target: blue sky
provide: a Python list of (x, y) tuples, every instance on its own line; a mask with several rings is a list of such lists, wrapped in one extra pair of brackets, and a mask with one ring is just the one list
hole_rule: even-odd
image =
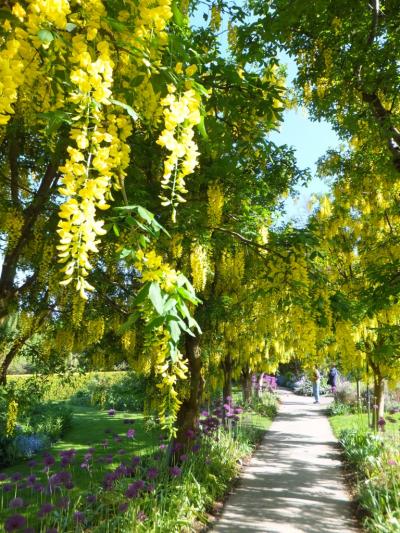
[[(270, 136), (274, 142), (291, 146), (295, 149), (297, 161), (300, 168), (310, 168), (313, 178), (307, 186), (297, 186), (298, 197), (294, 198), (289, 198), (285, 201), (286, 215), (283, 220), (291, 220), (296, 225), (305, 225), (309, 214), (307, 206), (312, 196), (329, 193), (329, 185), (316, 176), (316, 162), (328, 149), (338, 147), (340, 141), (336, 134), (328, 123), (324, 121), (318, 122), (310, 120), (306, 109), (302, 108), (287, 110), (284, 114), (284, 120), (279, 132)], [(290, 88), (297, 71), (294, 61), (283, 53), (280, 60), (287, 66), (287, 83)]]

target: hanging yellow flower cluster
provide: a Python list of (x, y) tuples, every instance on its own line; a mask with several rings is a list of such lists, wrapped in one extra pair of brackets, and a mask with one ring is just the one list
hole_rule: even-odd
[(208, 260), (207, 249), (202, 245), (198, 243), (193, 246), (190, 255), (190, 261), (192, 278), (192, 282), (193, 286), (197, 292), (202, 292), (206, 286), (208, 271), (209, 273), (209, 262)]
[(6, 425), (6, 436), (11, 436), (14, 432), (15, 427), (16, 425), (18, 413), (18, 404), (15, 400), (11, 400), (8, 404), (7, 410)]
[(208, 196), (208, 203), (207, 212), (209, 223), (211, 227), (216, 227), (220, 225), (222, 218), (224, 203), (225, 202), (223, 190), (220, 184), (214, 183), (209, 185), (207, 192)]
[[(164, 121), (165, 127), (157, 141), (159, 145), (166, 148), (170, 153), (164, 163), (164, 172), (161, 184), (162, 188), (170, 191), (170, 198), (161, 195), (162, 205), (171, 205), (173, 210), (172, 217), (174, 222), (176, 218), (176, 208), (179, 202), (185, 201), (182, 195), (186, 193), (185, 182), (185, 177), (193, 172), (197, 164), (198, 151), (194, 139), (194, 126), (200, 123), (200, 97), (193, 89), (189, 89), (180, 94), (176, 94), (176, 87), (172, 84), (168, 85), (169, 94), (160, 103), (164, 108)], [(195, 72), (189, 70), (189, 74)]]

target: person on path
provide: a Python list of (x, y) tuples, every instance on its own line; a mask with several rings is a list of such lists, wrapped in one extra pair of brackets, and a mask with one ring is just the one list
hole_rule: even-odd
[(316, 404), (319, 403), (320, 385), (320, 377), (321, 379), (320, 373), (317, 366), (315, 365), (313, 369), (312, 382), (313, 390), (313, 394), (315, 399), (314, 403)]
[(335, 394), (337, 385), (338, 377), (338, 371), (335, 365), (333, 365), (329, 371), (327, 383), (331, 386), (331, 390), (332, 394)]

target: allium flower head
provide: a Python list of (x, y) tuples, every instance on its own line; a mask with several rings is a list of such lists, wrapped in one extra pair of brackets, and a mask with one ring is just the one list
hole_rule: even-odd
[(7, 479), (7, 475), (4, 473), (0, 473), (0, 482), (5, 480)]
[(114, 416), (116, 413), (115, 409), (109, 409), (108, 411), (108, 415), (110, 416)]
[(22, 498), (20, 497), (16, 497), (12, 499), (11, 499), (9, 503), (9, 507), (13, 509), (21, 508), (24, 506), (24, 502)]
[(41, 518), (45, 517), (47, 515), (55, 509), (55, 507), (52, 503), (48, 502), (42, 504), (40, 509), (38, 513), (38, 517)]
[(15, 531), (21, 529), (26, 525), (26, 518), (23, 516), (18, 514), (10, 517), (6, 520), (4, 527), (6, 532)]
[(156, 478), (158, 476), (159, 472), (157, 468), (152, 467), (147, 470), (147, 479), (151, 480)]
[(137, 515), (137, 520), (140, 522), (144, 522), (148, 518), (146, 514), (142, 511), (139, 511)]
[(86, 496), (86, 501), (90, 504), (96, 503), (97, 499), (96, 495), (94, 494), (90, 494)]
[(181, 470), (178, 466), (174, 466), (170, 468), (170, 473), (172, 477), (179, 477), (181, 474)]
[(128, 502), (124, 502), (120, 504), (119, 505), (118, 510), (120, 513), (124, 513), (128, 510), (129, 506), (129, 504)]
[(134, 438), (135, 434), (135, 430), (133, 429), (128, 429), (126, 436), (131, 439)]
[(83, 512), (77, 511), (76, 511), (73, 516), (73, 518), (76, 523), (80, 523), (84, 522), (85, 518), (85, 514)]
[(22, 475), (21, 473), (17, 472), (13, 473), (10, 477), (10, 479), (13, 481), (17, 481), (21, 480), (23, 476)]

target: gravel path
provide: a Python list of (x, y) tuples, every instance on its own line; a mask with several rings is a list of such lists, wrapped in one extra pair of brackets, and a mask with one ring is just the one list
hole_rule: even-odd
[(217, 533), (255, 532), (272, 533), (359, 533), (360, 530), (352, 515), (352, 506), (343, 481), (339, 451), (335, 445), (335, 439), (325, 414), (328, 399), (322, 398), (320, 405), (313, 405), (313, 398), (297, 396), (288, 391), (280, 390), (281, 405), (277, 416), (250, 464), (245, 470), (237, 488), (228, 500), (221, 517), (212, 530)]

